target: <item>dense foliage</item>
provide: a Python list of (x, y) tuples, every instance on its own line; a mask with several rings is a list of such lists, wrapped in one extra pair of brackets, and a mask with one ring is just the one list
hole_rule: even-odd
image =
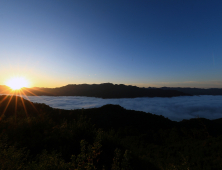
[(154, 115), (149, 113), (127, 110), (119, 106), (113, 105), (107, 105), (100, 108), (72, 110), (71, 111), (51, 108), (44, 104), (33, 104), (28, 101), (4, 96), (0, 96), (0, 111), (1, 115), (0, 130), (0, 169), (4, 170), (23, 169), (65, 169), (69, 170), (76, 169), (81, 170), (85, 169), (89, 170), (94, 169), (131, 170), (135, 169), (172, 170), (193, 170), (213, 170), (222, 169), (222, 119), (215, 120), (199, 119), (186, 120), (179, 122), (175, 122), (161, 116)]

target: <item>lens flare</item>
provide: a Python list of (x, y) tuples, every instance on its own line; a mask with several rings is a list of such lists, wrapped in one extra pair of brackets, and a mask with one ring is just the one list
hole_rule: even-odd
[(19, 90), (24, 87), (28, 87), (29, 85), (29, 84), (28, 80), (23, 77), (14, 77), (10, 79), (9, 79), (5, 84), (11, 88), (13, 90)]

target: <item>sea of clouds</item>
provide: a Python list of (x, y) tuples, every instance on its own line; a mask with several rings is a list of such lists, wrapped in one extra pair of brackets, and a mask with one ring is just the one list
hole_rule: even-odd
[(47, 96), (28, 96), (28, 99), (33, 102), (40, 103), (44, 103), (54, 108), (57, 108), (70, 110), (86, 108), (93, 108), (100, 107), (107, 104), (114, 104), (119, 105), (127, 109), (132, 110), (148, 112), (154, 114), (159, 115), (163, 115), (163, 116), (175, 121), (180, 121), (184, 119), (188, 119), (200, 117), (210, 119), (215, 119), (222, 118), (222, 96), (201, 95), (203, 96), (186, 96), (166, 98), (157, 97), (151, 98), (147, 97), (139, 98), (133, 98), (111, 99), (104, 99), (92, 97), (68, 96), (61, 96), (57, 97)]

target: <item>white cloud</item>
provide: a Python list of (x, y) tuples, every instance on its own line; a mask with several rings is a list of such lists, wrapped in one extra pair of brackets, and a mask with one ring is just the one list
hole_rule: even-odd
[(90, 97), (66, 96), (55, 97), (47, 96), (29, 96), (29, 99), (33, 102), (44, 103), (54, 108), (58, 108), (70, 110), (72, 109), (91, 108), (100, 107), (107, 104), (117, 104), (127, 109), (147, 112), (158, 115), (162, 115), (172, 120), (179, 121), (192, 118), (203, 117), (209, 119), (213, 119), (222, 118), (222, 96), (186, 96), (167, 98), (162, 98), (158, 97), (150, 98), (146, 97), (142, 98), (138, 98), (110, 99), (105, 99)]

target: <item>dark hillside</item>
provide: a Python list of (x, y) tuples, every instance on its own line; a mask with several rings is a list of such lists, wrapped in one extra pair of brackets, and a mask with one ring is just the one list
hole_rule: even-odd
[[(106, 83), (102, 84), (94, 84), (90, 85), (86, 84), (76, 85), (69, 85), (61, 87), (55, 88), (23, 88), (23, 92), (27, 95), (30, 96), (35, 95), (39, 96), (43, 95), (52, 96), (85, 96), (89, 97), (110, 98), (126, 98), (145, 97), (165, 97), (182, 96), (186, 96), (186, 95), (190, 96), (192, 95), (188, 94), (174, 90), (169, 90), (155, 89), (151, 89), (141, 88), (134, 86), (128, 86), (121, 84), (117, 85), (116, 83), (115, 85), (110, 83)], [(5, 87), (1, 91), (1, 86), (0, 88), (0, 92), (4, 91)], [(8, 94), (8, 90), (7, 93), (1, 93), (4, 94)]]
[[(105, 83), (103, 84), (96, 84), (90, 85), (86, 84), (78, 85), (68, 85), (63, 87), (51, 89), (40, 89), (41, 91), (39, 94), (37, 91), (33, 92), (38, 94), (36, 95), (39, 95), (44, 91), (53, 95), (58, 96), (85, 96), (89, 97), (110, 98), (125, 98), (146, 97), (164, 97), (181, 96), (186, 95), (185, 93), (174, 90), (166, 91), (159, 89), (151, 89), (141, 88), (134, 86), (127, 86), (122, 84), (118, 85), (116, 85), (109, 83)], [(32, 91), (32, 88), (28, 90)]]
[(44, 104), (32, 103), (19, 97), (0, 96), (0, 112), (1, 116), (0, 123), (0, 169), (83, 169), (89, 170), (94, 169), (102, 170), (119, 169), (163, 170), (168, 169), (192, 169), (196, 170), (209, 169), (222, 169), (222, 119), (213, 120), (199, 119), (184, 120), (180, 122), (175, 122), (163, 117), (149, 113), (127, 110), (117, 105), (106, 105), (99, 108), (71, 110), (54, 109)]

